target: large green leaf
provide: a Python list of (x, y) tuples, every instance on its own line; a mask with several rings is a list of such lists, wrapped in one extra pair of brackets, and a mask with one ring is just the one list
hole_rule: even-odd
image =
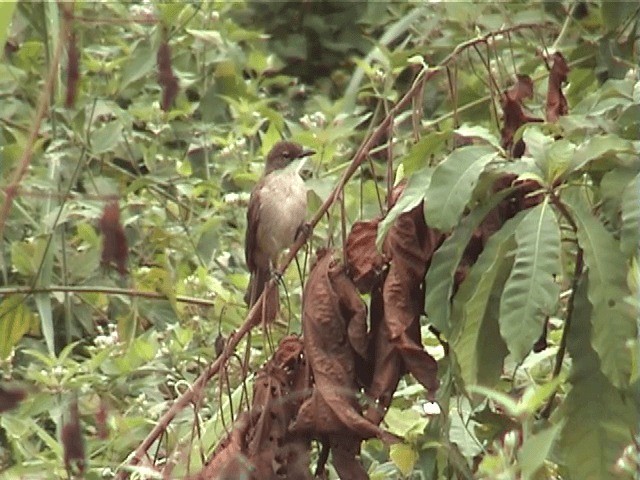
[(431, 167), (426, 167), (416, 172), (410, 177), (402, 194), (398, 200), (379, 225), (377, 234), (376, 245), (380, 248), (389, 229), (393, 224), (398, 216), (413, 209), (416, 206), (424, 199), (426, 191), (430, 183), (433, 170)]
[(637, 414), (630, 403), (614, 387), (600, 369), (600, 359), (590, 345), (592, 325), (588, 320), (594, 312), (589, 300), (590, 279), (585, 278), (579, 285), (575, 295), (575, 307), (572, 324), (568, 338), (567, 347), (572, 359), (570, 379), (572, 386), (558, 416), (565, 421), (558, 444), (559, 453), (573, 479), (596, 480), (611, 478), (612, 470), (625, 445), (631, 442), (632, 426), (637, 424)]
[[(528, 211), (518, 214), (503, 225), (502, 229), (491, 236), (480, 256), (461, 285), (454, 298), (451, 315), (454, 330), (451, 336), (451, 345), (457, 359), (463, 380), (469, 385), (478, 383), (481, 378), (487, 384), (492, 372), (501, 369), (504, 356), (498, 355), (504, 342), (499, 333), (497, 316), (488, 313), (497, 313), (499, 302), (499, 292), (508, 276), (513, 260), (509, 253), (515, 247), (514, 232)], [(492, 294), (495, 298), (494, 305), (489, 305)]]
[(475, 209), (468, 215), (464, 217), (452, 233), (435, 252), (425, 278), (426, 291), (425, 300), (425, 308), (430, 322), (447, 337), (450, 331), (450, 299), (452, 294), (455, 277), (455, 271), (474, 232), (489, 212), (510, 193), (511, 189), (505, 189), (492, 197), (491, 201), (482, 206)]
[(425, 218), (430, 226), (447, 232), (456, 225), (468, 202), (479, 177), (486, 165), (497, 157), (496, 150), (489, 146), (478, 146), (474, 145), (456, 149), (441, 163), (434, 170), (425, 198)]
[(606, 156), (610, 156), (614, 157), (620, 153), (634, 153), (633, 143), (614, 134), (606, 134), (594, 137), (585, 142), (578, 148), (574, 152), (569, 168), (570, 172), (580, 169), (593, 160)]
[(531, 125), (524, 130), (523, 139), (527, 146), (528, 151), (533, 158), (536, 164), (543, 173), (543, 177), (546, 183), (551, 184), (558, 178), (565, 173), (569, 166), (575, 150), (575, 145), (566, 139), (556, 140), (553, 137), (543, 134), (538, 125)]
[(24, 303), (25, 295), (9, 295), (0, 302), (0, 359), (5, 360), (11, 353), (13, 348), (29, 330), (32, 319), (32, 315), (30, 311)]
[(578, 226), (577, 238), (580, 246), (584, 251), (584, 261), (589, 270), (590, 279), (588, 297), (594, 309), (592, 318), (593, 326), (593, 334), (591, 342), (600, 357), (602, 371), (616, 387), (627, 385), (631, 376), (632, 354), (627, 342), (637, 337), (636, 311), (625, 301), (631, 294), (627, 284), (628, 265), (625, 256), (620, 249), (620, 245), (589, 210), (585, 200), (577, 196), (566, 196)]
[(515, 232), (517, 248), (514, 266), (505, 286), (500, 305), (500, 330), (515, 361), (519, 362), (527, 355), (536, 339), (540, 336), (546, 316), (552, 313), (556, 307), (560, 286), (554, 281), (554, 274), (560, 270), (560, 232), (558, 222), (549, 202), (545, 201), (528, 211)]
[(621, 210), (622, 208), (622, 223), (620, 235), (620, 246), (623, 253), (629, 256), (637, 252), (640, 241), (640, 175), (637, 175), (626, 187), (622, 195)]

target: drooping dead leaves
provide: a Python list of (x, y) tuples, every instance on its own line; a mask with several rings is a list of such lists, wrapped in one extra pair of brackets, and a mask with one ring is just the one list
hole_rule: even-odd
[[(532, 78), (527, 75), (517, 75), (515, 84), (503, 93), (501, 100), (501, 104), (503, 112), (503, 125), (501, 131), (501, 139), (502, 147), (509, 152), (513, 158), (519, 158), (524, 154), (525, 148), (524, 142), (520, 138), (514, 143), (514, 135), (521, 126), (531, 122), (543, 122), (541, 118), (534, 117), (525, 112), (524, 105), (524, 100), (533, 98), (534, 87)], [(566, 82), (569, 68), (562, 54), (556, 51), (551, 57), (553, 63), (549, 74), (545, 114), (547, 122), (556, 122), (560, 116), (568, 115), (568, 103), (561, 86)]]
[(120, 213), (119, 206), (117, 201), (109, 201), (105, 206), (99, 222), (99, 227), (103, 237), (103, 241), (101, 257), (101, 264), (105, 269), (115, 264), (117, 270), (121, 275), (125, 275), (127, 271), (128, 245), (123, 226), (120, 221)]
[[(425, 222), (422, 203), (398, 216), (388, 233), (381, 253), (375, 248), (380, 219), (355, 222), (345, 245), (346, 266), (328, 250), (320, 250), (305, 287), (302, 312), (303, 338), (286, 337), (272, 358), (256, 377), (252, 408), (240, 415), (234, 427), (198, 478), (288, 478), (305, 480), (312, 478), (309, 468), (311, 440), (319, 440), (323, 446), (315, 477), (324, 478), (324, 464), (330, 451), (332, 464), (341, 478), (368, 479), (367, 474), (358, 458), (362, 439), (376, 438), (390, 444), (399, 440), (380, 426), (402, 376), (408, 373), (425, 387), (427, 397), (434, 398), (439, 385), (436, 360), (422, 347), (420, 318), (423, 314), (425, 289), (424, 279), (433, 255), (449, 233), (433, 230)], [(531, 180), (519, 181), (516, 175), (504, 174), (494, 182), (493, 192), (514, 189), (486, 217), (473, 234), (456, 272), (455, 289), (462, 282), (484, 248), (490, 236), (518, 212), (541, 202), (540, 185)], [(524, 112), (523, 100), (533, 97), (533, 82), (529, 76), (518, 76), (517, 83), (503, 94), (504, 125), (501, 132), (503, 145), (515, 158), (525, 153), (523, 140), (514, 141), (515, 132), (525, 123), (543, 121)], [(556, 53), (550, 76), (547, 103), (547, 121), (553, 121), (567, 113), (567, 103), (561, 89), (568, 71), (562, 55)], [(358, 292), (371, 294), (369, 313)], [(393, 204), (404, 190), (402, 183), (391, 194)]]

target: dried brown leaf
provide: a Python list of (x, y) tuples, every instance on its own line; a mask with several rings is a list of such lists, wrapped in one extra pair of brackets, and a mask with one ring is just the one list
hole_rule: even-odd
[(567, 81), (567, 76), (569, 72), (569, 68), (562, 54), (557, 52), (552, 56), (553, 64), (549, 75), (546, 108), (546, 118), (548, 122), (554, 122), (558, 120), (560, 116), (568, 114), (568, 103), (562, 89), (562, 84)]
[(378, 280), (381, 274), (385, 262), (383, 257), (376, 247), (376, 241), (379, 219), (375, 219), (368, 221), (359, 221), (354, 223), (347, 238), (346, 247), (346, 259), (350, 275), (353, 281), (360, 292), (365, 293), (370, 292), (374, 285)]
[[(356, 396), (358, 391), (355, 374), (355, 351), (349, 340), (348, 326), (351, 321), (361, 322), (366, 313), (365, 304), (355, 302), (353, 297), (345, 298), (344, 291), (350, 281), (346, 276), (344, 269), (333, 257), (330, 252), (321, 252), (305, 286), (303, 310), (303, 325), (305, 352), (315, 383), (311, 397), (304, 402), (291, 429), (294, 433), (305, 434), (317, 437), (328, 435), (354, 435), (361, 439), (377, 437), (387, 442), (393, 442), (397, 439), (362, 417), (359, 404)], [(351, 289), (354, 294), (356, 289), (351, 282)]]
[(61, 440), (63, 447), (64, 455), (63, 455), (65, 467), (72, 477), (77, 475), (82, 476), (85, 470), (86, 463), (85, 458), (84, 437), (81, 430), (77, 400), (75, 398), (70, 405), (68, 418), (62, 427), (61, 432)]
[(503, 126), (501, 130), (501, 141), (502, 147), (506, 150), (511, 151), (513, 157), (518, 158), (523, 155), (525, 146), (524, 142), (520, 139), (514, 145), (513, 138), (517, 130), (523, 125), (528, 122), (538, 122), (542, 120), (526, 115), (522, 106), (525, 99), (533, 97), (533, 83), (531, 78), (527, 75), (517, 75), (515, 85), (508, 90), (502, 95), (501, 104), (503, 111)]
[(80, 76), (79, 67), (80, 53), (77, 47), (76, 36), (75, 32), (73, 31), (68, 35), (67, 50), (66, 94), (65, 101), (65, 107), (70, 109), (74, 105), (77, 94), (77, 87)]
[(163, 111), (168, 111), (173, 103), (179, 91), (179, 83), (177, 78), (173, 72), (171, 60), (171, 51), (167, 41), (163, 40), (160, 45), (157, 52), (158, 83), (162, 88), (163, 93), (160, 106)]
[(127, 241), (124, 230), (120, 222), (120, 211), (117, 201), (111, 201), (105, 205), (99, 224), (100, 229), (103, 235), (103, 246), (101, 258), (101, 266), (108, 267), (115, 263), (118, 272), (122, 275), (127, 274), (127, 266), (128, 248)]
[(0, 413), (8, 411), (18, 406), (20, 402), (24, 400), (27, 395), (26, 390), (19, 388), (8, 388), (0, 386)]
[(308, 471), (310, 445), (307, 440), (288, 436), (287, 428), (303, 398), (304, 390), (308, 388), (308, 379), (305, 375), (305, 366), (303, 358), (303, 343), (298, 337), (288, 336), (282, 340), (272, 358), (256, 375), (254, 383), (254, 393), (251, 410), (241, 414), (232, 431), (216, 450), (205, 469), (192, 479), (233, 479), (240, 478), (254, 480), (277, 478), (276, 475), (295, 479), (306, 480), (310, 478)]

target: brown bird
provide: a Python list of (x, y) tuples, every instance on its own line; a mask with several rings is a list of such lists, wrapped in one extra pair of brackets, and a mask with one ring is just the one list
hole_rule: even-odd
[(279, 254), (293, 243), (299, 230), (304, 223), (307, 206), (307, 195), (304, 183), (297, 170), (290, 165), (294, 160), (312, 155), (316, 152), (293, 142), (281, 141), (272, 148), (267, 156), (264, 173), (251, 192), (247, 215), (247, 228), (245, 240), (245, 260), (252, 276), (244, 299), (251, 308), (257, 301), (269, 279), (272, 265), (275, 266)]

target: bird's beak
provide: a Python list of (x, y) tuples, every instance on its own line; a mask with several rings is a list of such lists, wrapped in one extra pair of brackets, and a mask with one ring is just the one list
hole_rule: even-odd
[(311, 156), (315, 154), (316, 152), (315, 150), (308, 148), (304, 147), (301, 153), (298, 158), (302, 158)]

